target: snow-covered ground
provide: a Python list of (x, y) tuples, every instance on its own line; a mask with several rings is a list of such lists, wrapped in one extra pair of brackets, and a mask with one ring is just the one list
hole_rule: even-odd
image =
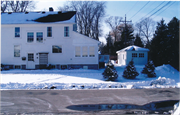
[(122, 76), (125, 66), (121, 66), (115, 65), (115, 67), (118, 73), (118, 77), (117, 81), (113, 82), (109, 81), (104, 81), (102, 74), (104, 70), (105, 69), (93, 70), (78, 69), (70, 70), (60, 70), (56, 69), (50, 70), (15, 70), (1, 71), (1, 89), (38, 89), (49, 88), (53, 86), (58, 87), (55, 89), (94, 89), (115, 88), (126, 88), (130, 89), (135, 88), (155, 88), (180, 87), (179, 74), (179, 72), (171, 66), (169, 65), (163, 65), (158, 67), (157, 66), (155, 71), (158, 77), (154, 78), (146, 78), (141, 72), (144, 66), (139, 65), (135, 65), (136, 68), (139, 73), (139, 76), (135, 77), (137, 78), (133, 80), (126, 79), (122, 77)]

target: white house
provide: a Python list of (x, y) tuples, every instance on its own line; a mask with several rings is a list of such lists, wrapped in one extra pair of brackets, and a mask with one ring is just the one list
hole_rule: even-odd
[(118, 56), (117, 55), (118, 59), (118, 64), (121, 65), (126, 65), (133, 59), (135, 65), (142, 65), (147, 64), (148, 58), (148, 53), (149, 49), (143, 48), (133, 45), (131, 46), (129, 46), (116, 52)]
[(64, 12), (51, 11), (47, 12), (36, 12), (14, 13), (1, 13), (1, 64), (9, 65), (10, 69), (14, 68), (23, 69), (34, 69), (45, 68), (47, 64), (51, 64), (53, 68), (59, 68), (63, 67), (74, 68), (81, 68), (98, 69), (98, 49), (99, 41), (93, 39), (83, 35), (79, 34), (76, 30), (76, 12), (74, 11)]

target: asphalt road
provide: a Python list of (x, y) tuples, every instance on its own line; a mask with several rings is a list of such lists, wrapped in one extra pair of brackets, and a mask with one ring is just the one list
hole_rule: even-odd
[[(29, 114), (93, 114), (106, 114), (117, 113), (122, 114), (132, 111), (131, 107), (130, 109), (99, 110), (95, 107), (100, 107), (97, 105), (105, 105), (109, 104), (114, 105), (112, 104), (119, 106), (119, 104), (129, 104), (125, 106), (130, 107), (128, 105), (139, 106), (137, 107), (142, 106), (153, 102), (169, 100), (179, 100), (179, 89), (177, 88), (170, 88), (166, 89), (124, 89), (90, 90), (1, 90), (1, 114), (24, 114), (22, 113)], [(141, 111), (137, 108), (134, 108), (133, 111), (138, 110), (136, 111)], [(93, 107), (90, 109), (84, 109), (88, 107)], [(79, 107), (78, 109), (76, 108)]]

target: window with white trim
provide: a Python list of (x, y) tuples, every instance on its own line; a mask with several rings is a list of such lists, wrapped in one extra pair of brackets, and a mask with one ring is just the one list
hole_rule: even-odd
[(43, 41), (43, 32), (37, 32), (36, 34), (37, 42), (38, 42), (42, 43)]
[(90, 46), (89, 49), (89, 57), (95, 57), (95, 47), (94, 46)]
[(144, 53), (139, 53), (139, 57), (143, 58), (144, 57)]
[(137, 53), (132, 53), (132, 57), (137, 57)]
[(52, 27), (47, 27), (47, 37), (52, 37)]
[(14, 45), (14, 57), (20, 57), (20, 45)]
[(64, 37), (69, 37), (69, 27), (67, 26), (68, 27), (64, 27)]
[(76, 46), (75, 49), (75, 57), (81, 57), (81, 47), (80, 46)]
[(82, 57), (88, 57), (88, 47), (87, 46), (83, 46), (82, 49)]
[(62, 46), (60, 45), (53, 45), (52, 48), (52, 53), (62, 53)]
[(15, 37), (20, 37), (20, 27), (15, 27)]
[(32, 32), (28, 32), (27, 35), (27, 42), (31, 43), (32, 42), (34, 41), (34, 33)]

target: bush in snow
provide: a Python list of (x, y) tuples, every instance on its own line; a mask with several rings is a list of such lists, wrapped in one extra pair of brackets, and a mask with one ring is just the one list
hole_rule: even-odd
[(156, 77), (156, 73), (154, 72), (155, 68), (153, 61), (148, 61), (148, 62), (143, 69), (141, 73), (143, 74), (147, 74), (148, 77)]
[(123, 73), (123, 77), (127, 79), (135, 79), (137, 75), (138, 77), (139, 73), (137, 72), (135, 67), (134, 64), (134, 63), (132, 59), (126, 67)]
[(110, 62), (109, 62), (106, 67), (103, 73), (102, 74), (105, 80), (110, 81), (115, 81), (118, 77), (118, 75), (116, 69), (115, 69), (113, 64)]

